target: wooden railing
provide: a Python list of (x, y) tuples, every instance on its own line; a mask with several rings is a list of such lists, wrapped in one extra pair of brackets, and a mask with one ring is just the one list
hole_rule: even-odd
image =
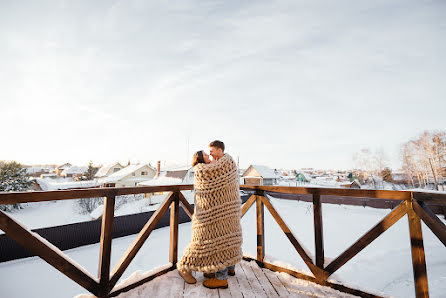
[[(441, 194), (405, 191), (367, 190), (351, 189), (260, 186), (241, 185), (241, 189), (254, 192), (242, 208), (242, 215), (244, 215), (252, 205), (256, 204), (257, 237), (257, 256), (255, 260), (259, 265), (272, 270), (287, 273), (299, 278), (307, 280), (345, 292), (364, 297), (376, 297), (378, 296), (327, 281), (330, 276), (339, 269), (382, 234), (406, 214), (408, 218), (415, 290), (416, 297), (429, 297), (428, 284), (421, 221), (421, 219), (446, 247), (446, 225), (427, 207), (426, 202), (432, 203), (436, 205), (446, 206), (446, 194)], [(340, 196), (363, 197), (382, 199), (392, 199), (399, 200), (400, 204), (385, 217), (342, 253), (328, 264), (323, 263), (325, 259), (324, 250), (322, 205), (321, 196)], [(314, 257), (296, 238), (265, 195), (265, 193), (272, 193), (305, 194), (312, 195), (313, 201), (315, 252)], [(265, 252), (264, 219), (264, 205), (266, 207), (314, 276), (307, 275), (271, 264), (264, 261)], [(244, 257), (249, 261), (253, 258)]]
[[(193, 190), (193, 185), (172, 185), (170, 186), (136, 187), (132, 188), (109, 188), (40, 192), (0, 193), (0, 204), (9, 204), (83, 198), (105, 197), (100, 240), (99, 273), (97, 278), (93, 276), (86, 270), (67, 256), (63, 252), (40, 236), (34, 233), (16, 221), (4, 212), (0, 211), (0, 228), (11, 238), (41, 258), (72, 280), (96, 296), (101, 297), (112, 297), (136, 287), (158, 276), (176, 268), (178, 245), (178, 230), (179, 206), (181, 206), (191, 218), (194, 210), (181, 193), (182, 190)], [(114, 214), (115, 196), (123, 195), (155, 192), (169, 192), (167, 197), (148, 221), (112, 271), (110, 265), (111, 249)], [(170, 238), (169, 263), (157, 271), (129, 285), (120, 287), (116, 284), (158, 223), (170, 207)]]
[[(439, 194), (404, 191), (365, 190), (263, 186), (252, 186), (242, 185), (241, 189), (254, 192), (242, 208), (242, 216), (256, 203), (257, 243), (257, 256), (255, 260), (260, 266), (279, 272), (285, 272), (299, 278), (307, 280), (345, 292), (364, 297), (376, 297), (378, 296), (328, 281), (329, 277), (405, 215), (408, 215), (416, 297), (428, 297), (428, 285), (421, 223), (422, 219), (446, 247), (446, 227), (425, 203), (434, 203), (438, 205), (446, 206), (446, 195)], [(69, 278), (93, 294), (99, 297), (112, 297), (136, 287), (156, 277), (176, 268), (178, 256), (178, 222), (180, 205), (191, 218), (194, 210), (184, 197), (180, 191), (193, 189), (193, 185), (161, 186), (125, 188), (109, 188), (40, 192), (0, 193), (0, 204), (9, 204), (82, 198), (105, 197), (100, 242), (99, 271), (96, 278), (52, 244), (20, 224), (4, 212), (0, 211), (0, 228), (10, 237), (54, 267)], [(328, 264), (324, 264), (323, 218), (321, 196), (345, 196), (400, 200), (400, 204), (345, 251)], [(114, 214), (115, 196), (122, 195), (154, 192), (169, 192), (168, 196), (149, 220), (114, 268), (110, 269), (111, 245)], [(116, 286), (116, 284), (162, 217), (170, 207), (170, 234), (169, 263), (158, 270), (129, 285)], [(309, 194), (313, 196), (315, 253), (314, 257), (297, 239), (265, 195), (265, 193)], [(279, 225), (313, 275), (307, 275), (265, 262), (264, 205)], [(249, 261), (253, 258), (243, 257)]]

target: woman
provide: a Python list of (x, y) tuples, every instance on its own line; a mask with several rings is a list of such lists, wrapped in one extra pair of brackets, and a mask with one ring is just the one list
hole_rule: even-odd
[(201, 150), (202, 151), (197, 151), (193, 156), (192, 163), (192, 165), (194, 168), (197, 164), (202, 163), (208, 164), (212, 162), (211, 161), (208, 154), (205, 152)]
[(190, 271), (199, 271), (210, 275), (215, 273), (215, 278), (205, 281), (203, 285), (210, 288), (227, 288), (227, 274), (234, 275), (234, 265), (242, 259), (242, 233), (240, 224), (241, 212), (241, 201), (239, 191), (239, 178), (236, 164), (230, 156), (226, 154), (215, 162), (211, 162), (208, 155), (204, 151), (199, 151), (194, 154), (192, 165), (194, 165), (194, 179), (195, 201), (194, 214), (192, 218), (192, 239), (184, 251), (183, 257), (177, 264), (178, 272), (188, 284), (197, 283)]

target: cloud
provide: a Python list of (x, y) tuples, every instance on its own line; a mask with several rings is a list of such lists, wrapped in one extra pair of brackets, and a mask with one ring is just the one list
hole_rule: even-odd
[[(446, 121), (442, 114), (446, 107), (444, 79), (446, 64), (442, 54), (446, 51), (444, 14), (446, 6), (442, 1), (356, 1), (245, 1), (151, 1), (43, 2), (27, 4), (3, 1), (0, 5), (0, 85), (1, 127), (8, 146), (0, 146), (0, 158), (31, 162), (61, 161), (87, 162), (91, 159), (100, 162), (131, 158), (152, 161), (159, 159), (187, 161), (187, 139), (193, 148), (205, 148), (209, 141), (216, 138), (224, 139), (235, 156), (239, 154), (242, 163), (261, 163), (276, 167), (298, 168), (302, 166), (347, 168), (352, 166), (351, 156), (362, 147), (383, 148), (392, 158), (392, 166), (398, 166), (398, 149), (401, 142), (425, 129), (444, 129)], [(29, 152), (30, 141), (35, 149)]]

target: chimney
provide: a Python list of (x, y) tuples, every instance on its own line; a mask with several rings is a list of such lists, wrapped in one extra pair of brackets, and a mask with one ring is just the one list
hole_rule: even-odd
[(160, 161), (157, 162), (156, 177), (159, 177), (160, 173)]

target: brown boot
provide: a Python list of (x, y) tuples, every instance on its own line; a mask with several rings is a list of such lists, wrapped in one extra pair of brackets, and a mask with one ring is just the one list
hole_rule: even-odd
[(215, 278), (215, 273), (203, 273), (203, 276), (206, 278)]
[(204, 286), (207, 288), (213, 289), (217, 289), (219, 288), (224, 289), (228, 288), (228, 283), (227, 279), (223, 280), (219, 280), (215, 278), (211, 278), (211, 279), (206, 280), (203, 282), (203, 286)]
[(196, 280), (193, 276), (191, 272), (192, 271), (186, 271), (184, 272), (179, 270), (179, 275), (184, 279), (186, 283), (191, 284), (195, 284), (196, 282)]
[(228, 275), (233, 276), (235, 276), (235, 269), (233, 270), (228, 270)]

